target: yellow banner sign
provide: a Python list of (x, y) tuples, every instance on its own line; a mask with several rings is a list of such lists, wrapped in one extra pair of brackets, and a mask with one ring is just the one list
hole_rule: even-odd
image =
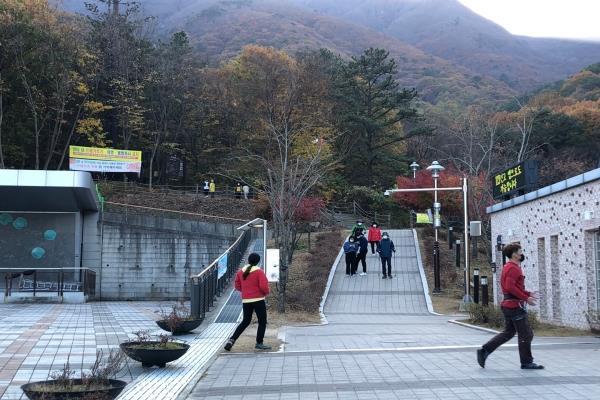
[(142, 157), (142, 152), (134, 150), (124, 150), (108, 148), (100, 148), (77, 146), (70, 146), (70, 158), (79, 159), (126, 162), (130, 162), (141, 163)]

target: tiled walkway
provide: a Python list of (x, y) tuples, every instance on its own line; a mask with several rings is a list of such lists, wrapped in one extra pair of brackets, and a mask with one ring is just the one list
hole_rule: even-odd
[[(113, 303), (92, 303), (80, 305), (46, 304), (0, 304), (0, 398), (4, 400), (25, 398), (19, 386), (30, 381), (45, 380), (52, 371), (59, 370), (68, 361), (73, 369), (88, 368), (96, 359), (96, 351), (117, 347), (120, 342), (127, 339), (129, 333), (140, 330), (160, 331), (153, 320), (154, 311), (159, 309), (160, 304), (156, 303), (115, 302)], [(129, 362), (120, 379), (130, 381), (142, 372), (141, 364)]]
[(600, 339), (591, 337), (577, 338), (535, 338), (533, 351), (536, 359), (548, 368), (543, 371), (522, 371), (519, 367), (515, 340), (489, 357), (487, 369), (481, 369), (476, 363), (474, 350), (490, 338), (491, 334), (447, 323), (449, 317), (429, 315), (419, 270), (419, 262), (412, 231), (392, 231), (392, 237), (397, 247), (393, 280), (382, 280), (379, 271), (379, 263), (375, 256), (369, 255), (367, 276), (345, 277), (343, 259), (338, 266), (324, 309), (328, 325), (288, 328), (285, 332), (285, 351), (280, 353), (230, 354), (220, 356), (198, 383), (189, 398), (214, 400), (303, 399), (510, 399), (526, 397), (542, 399), (600, 399)]

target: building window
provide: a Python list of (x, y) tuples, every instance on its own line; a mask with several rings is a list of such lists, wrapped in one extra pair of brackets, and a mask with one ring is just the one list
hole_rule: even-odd
[(600, 311), (600, 230), (595, 233), (595, 257), (596, 275), (597, 303), (597, 307)]

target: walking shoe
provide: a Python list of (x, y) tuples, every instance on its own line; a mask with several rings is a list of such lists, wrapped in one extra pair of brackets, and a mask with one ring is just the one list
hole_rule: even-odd
[(485, 368), (485, 363), (487, 356), (488, 358), (489, 353), (487, 353), (487, 351), (482, 348), (477, 350), (477, 361), (481, 368)]
[(263, 344), (264, 343), (258, 343), (255, 345), (255, 349), (260, 350), (271, 350), (272, 348), (271, 346)]
[(382, 279), (386, 279), (388, 277), (385, 275), (383, 275)]
[(364, 272), (360, 273), (360, 276), (364, 276), (368, 275)]
[(528, 364), (523, 364), (521, 365), (521, 369), (525, 369), (538, 370), (544, 369), (544, 367), (543, 365), (539, 365), (533, 362)]
[(388, 278), (391, 279), (394, 277), (390, 274), (389, 276), (388, 274)]
[(224, 348), (226, 351), (230, 351), (233, 346), (235, 342), (235, 340), (233, 339), (229, 339), (226, 344)]

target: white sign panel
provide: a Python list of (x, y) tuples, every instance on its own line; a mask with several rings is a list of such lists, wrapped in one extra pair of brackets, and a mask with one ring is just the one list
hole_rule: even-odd
[(130, 162), (116, 161), (96, 160), (82, 159), (70, 158), (69, 167), (70, 170), (97, 172), (122, 172), (139, 173), (141, 169), (141, 162)]
[(269, 282), (279, 282), (279, 249), (267, 249), (267, 261), (265, 269), (265, 273), (267, 277)]

